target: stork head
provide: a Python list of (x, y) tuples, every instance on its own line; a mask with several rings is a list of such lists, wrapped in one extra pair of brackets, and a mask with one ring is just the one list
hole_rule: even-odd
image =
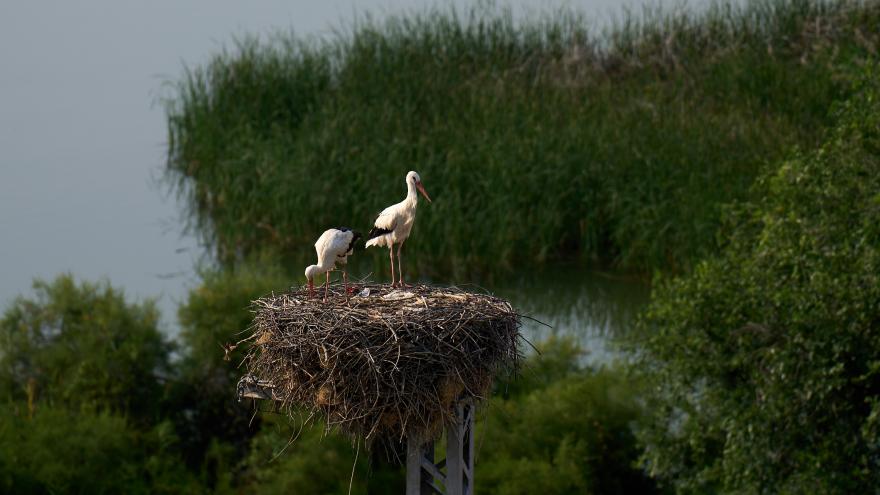
[(320, 270), (318, 265), (311, 265), (306, 268), (305, 273), (308, 283), (310, 295), (312, 295), (314, 291), (314, 280), (315, 276), (320, 274)]
[(405, 178), (409, 188), (411, 186), (416, 188), (425, 198), (431, 204), (431, 200), (423, 186), (420, 177), (418, 173), (414, 171), (410, 171)]

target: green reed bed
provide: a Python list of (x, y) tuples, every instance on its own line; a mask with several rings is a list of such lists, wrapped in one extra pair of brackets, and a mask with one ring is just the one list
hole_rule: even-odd
[(585, 257), (636, 271), (678, 270), (714, 247), (722, 205), (744, 197), (763, 164), (777, 160), (793, 147), (810, 147), (825, 133), (829, 104), (845, 95), (850, 70), (877, 50), (880, 10), (876, 2), (765, 1), (739, 7), (720, 4), (701, 14), (653, 13), (624, 19), (602, 33), (590, 31), (586, 19), (564, 12), (525, 22), (498, 8), (476, 9), (463, 14), (445, 10), (359, 23), (329, 38), (307, 40), (280, 34), (268, 40), (244, 39), (204, 64), (188, 69), (166, 101), (169, 136), (167, 176), (188, 199), (192, 224), (227, 265), (259, 250), (300, 257), (326, 227), (339, 224), (366, 230), (379, 209), (404, 197), (403, 176), (410, 169), (418, 170), (435, 203), (422, 206), (408, 250), (419, 254), (403, 260), (439, 271), (453, 265), (468, 270), (565, 257)]

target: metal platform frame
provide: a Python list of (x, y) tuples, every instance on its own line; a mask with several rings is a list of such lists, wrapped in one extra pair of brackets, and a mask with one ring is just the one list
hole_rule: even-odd
[[(447, 427), (446, 458), (438, 462), (434, 460), (435, 445), (433, 441), (425, 443), (411, 438), (407, 443), (406, 476), (406, 495), (433, 495), (437, 494), (456, 495), (472, 495), (474, 491), (473, 486), (474, 458), (474, 404), (470, 400), (455, 405), (455, 421)], [(441, 488), (445, 488), (445, 493)]]
[[(406, 495), (473, 495), (475, 406), (473, 400), (464, 400), (455, 405), (454, 420), (446, 429), (447, 442), (445, 459), (435, 462), (435, 445), (433, 441), (425, 442), (410, 437), (407, 441), (406, 474)], [(278, 401), (271, 383), (256, 380), (251, 377), (245, 377), (238, 384), (238, 397)]]

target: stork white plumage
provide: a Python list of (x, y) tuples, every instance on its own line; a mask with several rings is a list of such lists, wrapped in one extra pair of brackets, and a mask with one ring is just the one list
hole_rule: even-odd
[[(324, 302), (326, 302), (329, 288), (330, 272), (336, 269), (337, 263), (343, 266), (347, 265), (347, 258), (352, 254), (356, 241), (361, 238), (361, 234), (345, 227), (327, 229), (319, 238), (315, 244), (318, 261), (317, 265), (311, 265), (305, 269), (305, 275), (308, 281), (310, 297), (314, 295), (314, 278), (322, 273), (326, 274)], [(341, 268), (345, 290), (348, 294), (347, 272)]]
[(390, 257), (392, 286), (396, 286), (394, 264), (394, 245), (396, 244), (398, 250), (397, 254), (399, 273), (399, 286), (405, 286), (401, 263), (401, 251), (403, 244), (410, 234), (415, 219), (418, 202), (417, 191), (421, 193), (430, 204), (430, 199), (422, 184), (419, 174), (412, 170), (406, 175), (407, 197), (401, 202), (385, 208), (374, 222), (374, 226), (369, 233), (366, 247), (379, 246), (388, 246)]

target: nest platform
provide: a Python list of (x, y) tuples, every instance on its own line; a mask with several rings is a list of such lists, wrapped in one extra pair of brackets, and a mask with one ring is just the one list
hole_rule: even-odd
[(341, 285), (331, 285), (327, 303), (322, 302), (323, 288), (316, 288), (316, 298), (309, 298), (306, 287), (254, 300), (253, 344), (243, 362), (248, 372), (239, 384), (239, 395), (273, 399), (291, 414), (304, 409), (324, 418), (327, 429), (335, 429), (369, 441), (378, 435), (430, 439), (436, 437), (453, 419), (455, 405), (463, 400), (483, 400), (497, 374), (516, 372), (520, 359), (518, 348), (520, 318), (507, 301), (496, 297), (468, 292), (455, 288), (420, 285), (402, 290), (376, 284), (353, 284), (355, 294), (347, 297)]

